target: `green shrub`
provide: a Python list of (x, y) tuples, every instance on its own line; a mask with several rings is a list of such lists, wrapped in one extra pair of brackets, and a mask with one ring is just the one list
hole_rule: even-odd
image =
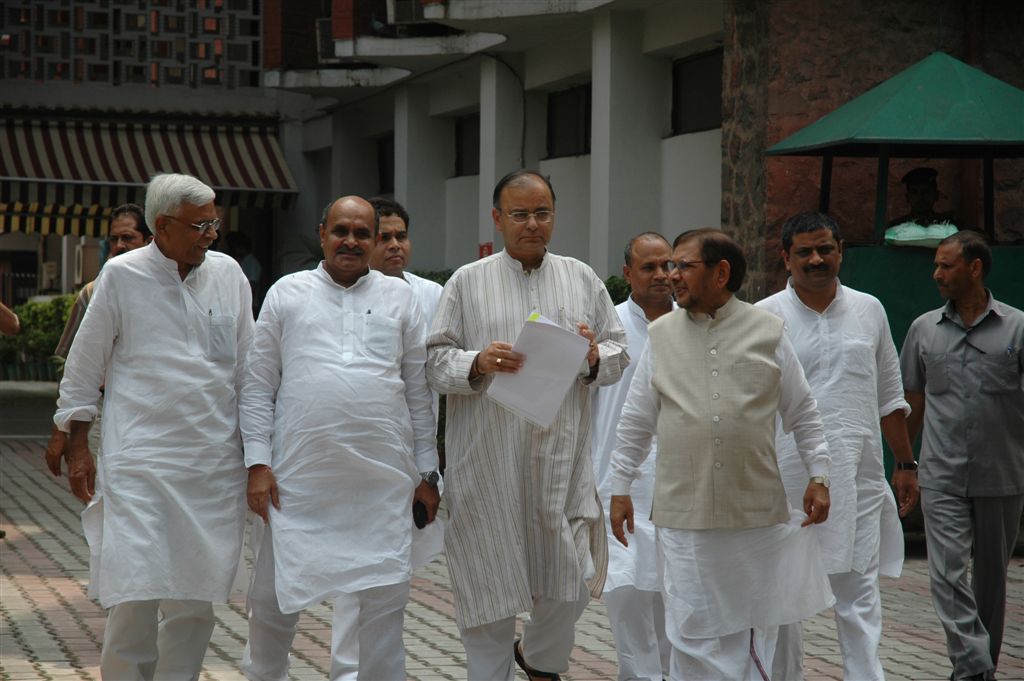
[(437, 283), (444, 286), (455, 270), (450, 269), (444, 269), (446, 270), (426, 271), (421, 271), (415, 270), (411, 273), (423, 278)]
[(21, 330), (18, 336), (0, 338), (0, 363), (8, 364), (19, 363), (46, 362), (50, 360), (59, 341), (76, 296), (75, 294), (68, 294), (45, 301), (30, 301), (13, 308), (20, 319)]
[(624, 277), (616, 275), (612, 275), (605, 280), (605, 284), (613, 303), (617, 305), (625, 301), (630, 294), (631, 290), (627, 282)]

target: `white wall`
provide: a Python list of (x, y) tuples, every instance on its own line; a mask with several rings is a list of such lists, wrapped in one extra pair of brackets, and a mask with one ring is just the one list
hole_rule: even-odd
[[(482, 222), (491, 223), (490, 214), (481, 215), (478, 209), (478, 188), (479, 176), (450, 177), (445, 184), (445, 218), (447, 234), (444, 263), (444, 267), (455, 269), (478, 258), (478, 238)], [(413, 263), (416, 263), (415, 251), (416, 235), (412, 230), (414, 247), (413, 252)]]
[[(588, 263), (590, 238), (590, 164), (591, 160), (589, 156), (578, 156), (541, 161), (539, 171), (549, 177), (556, 194), (556, 210), (555, 227), (549, 249), (558, 255), (571, 256)], [(596, 266), (595, 269), (603, 279), (608, 275)], [(496, 242), (495, 251), (500, 247)]]
[(720, 227), (721, 220), (721, 128), (708, 131), (675, 136), (662, 140), (661, 163), (661, 232), (670, 240), (683, 231), (703, 227)]

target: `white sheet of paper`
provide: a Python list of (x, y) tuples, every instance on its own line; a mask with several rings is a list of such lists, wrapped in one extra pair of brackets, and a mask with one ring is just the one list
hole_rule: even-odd
[(573, 381), (577, 378), (589, 347), (589, 341), (581, 335), (566, 330), (535, 312), (530, 315), (513, 346), (513, 350), (525, 356), (524, 364), (517, 373), (497, 373), (487, 390), (489, 397), (514, 413), (543, 428), (547, 428), (552, 422)]

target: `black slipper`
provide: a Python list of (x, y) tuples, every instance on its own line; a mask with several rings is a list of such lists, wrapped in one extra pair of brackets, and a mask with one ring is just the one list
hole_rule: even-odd
[(532, 668), (527, 665), (521, 652), (520, 643), (521, 639), (516, 639), (513, 647), (515, 660), (520, 669), (525, 672), (530, 679), (542, 679), (550, 681), (561, 681), (560, 674), (539, 671)]

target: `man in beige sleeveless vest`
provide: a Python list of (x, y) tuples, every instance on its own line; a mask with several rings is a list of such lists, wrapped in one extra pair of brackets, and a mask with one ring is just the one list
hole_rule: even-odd
[[(739, 245), (719, 230), (704, 229), (682, 234), (673, 245), (672, 279), (679, 310), (658, 319), (649, 326), (649, 343), (640, 360), (621, 415), (616, 449), (612, 456), (611, 525), (617, 540), (627, 544), (623, 524), (633, 532), (633, 509), (629, 488), (648, 452), (652, 436), (658, 435), (652, 520), (656, 526), (668, 638), (672, 644), (671, 679), (767, 679), (779, 624), (793, 623), (827, 608), (833, 601), (811, 525), (827, 520), (829, 505), (828, 481), (829, 455), (819, 414), (798, 360), (778, 318), (735, 298), (747, 268)], [(794, 433), (809, 479), (801, 512), (789, 508), (777, 466), (774, 443), (777, 414), (785, 431)]]

